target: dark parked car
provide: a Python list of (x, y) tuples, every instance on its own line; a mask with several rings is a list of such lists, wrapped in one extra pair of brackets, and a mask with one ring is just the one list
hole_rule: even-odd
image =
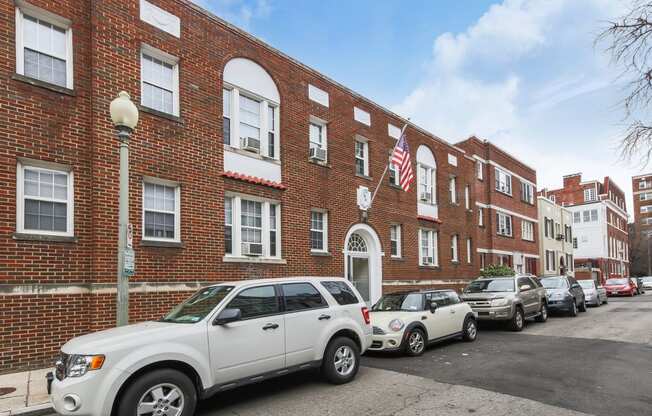
[(578, 311), (584, 312), (587, 310), (586, 305), (585, 295), (583, 290), (579, 283), (573, 277), (567, 276), (553, 276), (541, 279), (541, 283), (546, 289), (548, 297), (548, 307), (550, 311), (562, 311), (566, 312), (573, 317), (577, 316)]
[(612, 279), (607, 279), (604, 286), (607, 290), (607, 296), (618, 296), (622, 295), (631, 296), (635, 296), (636, 292), (636, 288), (631, 279), (625, 278), (610, 278)]

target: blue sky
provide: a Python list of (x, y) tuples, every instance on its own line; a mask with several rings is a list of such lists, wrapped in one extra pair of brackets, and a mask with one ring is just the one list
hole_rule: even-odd
[(594, 46), (594, 39), (607, 20), (623, 14), (627, 0), (504, 0), (500, 1), (418, 0), (411, 1), (367, 0), (346, 1), (342, 0), (194, 0), (199, 4), (297, 59), (369, 98), (391, 109), (453, 143), (475, 134), (503, 147), (537, 170), (539, 187), (560, 187), (563, 174), (583, 172), (585, 179), (601, 179), (609, 174), (627, 193), (631, 213), (631, 176), (642, 173), (641, 167), (619, 160), (617, 148), (618, 140), (625, 127), (620, 103), (624, 94), (619, 68), (613, 66), (600, 45)]

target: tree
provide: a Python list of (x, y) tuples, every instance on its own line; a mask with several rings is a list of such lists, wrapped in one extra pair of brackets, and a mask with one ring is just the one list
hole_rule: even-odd
[(515, 273), (513, 269), (507, 266), (501, 265), (489, 265), (481, 270), (481, 275), (484, 277), (489, 277), (510, 276), (514, 276)]
[(642, 165), (648, 164), (652, 158), (652, 120), (646, 120), (648, 106), (652, 100), (652, 1), (646, 0), (634, 0), (629, 11), (624, 15), (613, 21), (608, 22), (608, 26), (601, 32), (596, 41), (608, 43), (607, 50), (615, 63), (624, 66), (623, 77), (629, 80), (629, 94), (624, 100), (625, 118), (630, 121), (621, 144), (621, 156), (625, 159), (630, 161), (634, 158), (639, 158)]
[(646, 234), (640, 231), (639, 227), (634, 224), (629, 224), (629, 246), (630, 276), (645, 276), (649, 275), (649, 264), (648, 266), (649, 258), (648, 245), (651, 243)]

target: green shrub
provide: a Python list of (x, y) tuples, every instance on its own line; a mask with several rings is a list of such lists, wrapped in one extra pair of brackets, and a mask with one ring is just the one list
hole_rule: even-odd
[(490, 265), (485, 267), (485, 268), (481, 270), (481, 275), (484, 277), (512, 276), (516, 275), (515, 274), (514, 270), (508, 266), (500, 265)]

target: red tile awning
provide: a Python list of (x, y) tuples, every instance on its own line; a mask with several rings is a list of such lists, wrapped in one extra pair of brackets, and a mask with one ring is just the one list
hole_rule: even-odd
[(267, 180), (262, 178), (257, 177), (243, 174), (231, 171), (222, 172), (222, 176), (228, 178), (238, 180), (254, 184), (266, 186), (276, 189), (283, 190), (287, 189), (287, 187), (281, 183)]

